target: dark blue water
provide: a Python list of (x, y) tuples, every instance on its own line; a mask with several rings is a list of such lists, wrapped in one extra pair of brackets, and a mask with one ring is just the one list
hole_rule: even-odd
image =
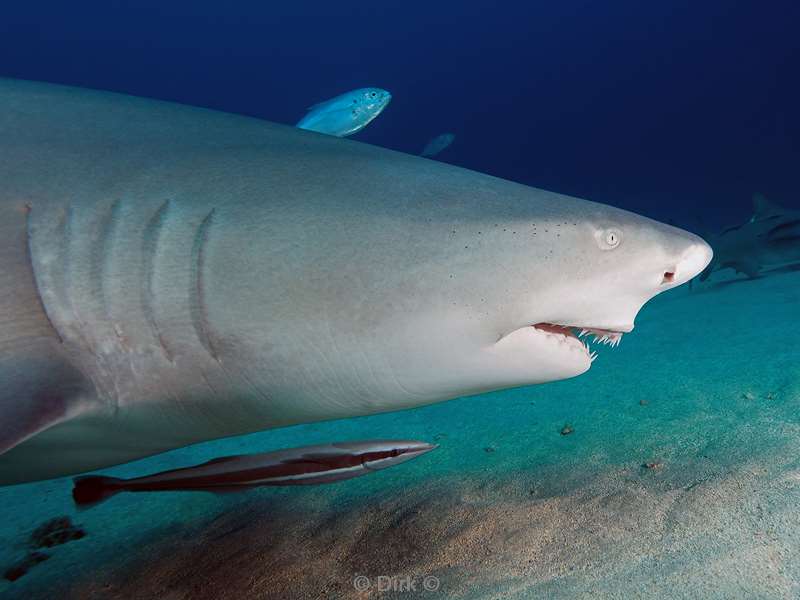
[(797, 198), (797, 166), (800, 162), (800, 79), (800, 6), (797, 2), (595, 2), (568, 0), (556, 3), (506, 2), (198, 2), (38, 2), (5, 4), (0, 21), (0, 75), (94, 87), (209, 107), (294, 124), (308, 105), (353, 88), (374, 84), (390, 90), (395, 98), (388, 110), (357, 137), (361, 140), (417, 153), (431, 136), (450, 129), (459, 139), (440, 159), (518, 181), (628, 208), (697, 229), (740, 222), (749, 217), (751, 193), (758, 190), (789, 205)]

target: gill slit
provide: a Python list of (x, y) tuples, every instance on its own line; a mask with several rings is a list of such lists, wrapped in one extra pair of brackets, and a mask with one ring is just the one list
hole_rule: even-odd
[(156, 262), (158, 257), (163, 230), (166, 223), (172, 201), (166, 200), (161, 206), (146, 225), (143, 235), (143, 264), (141, 292), (141, 301), (143, 313), (154, 337), (158, 342), (165, 356), (170, 362), (174, 362), (174, 356), (168, 347), (157, 321), (155, 311), (156, 297), (155, 290)]
[(119, 199), (114, 201), (100, 225), (100, 229), (92, 253), (92, 275), (90, 279), (94, 288), (93, 292), (100, 301), (104, 317), (111, 326), (119, 340), (123, 339), (121, 330), (113, 320), (109, 304), (108, 274), (113, 258), (113, 244), (118, 235), (118, 225), (120, 217), (121, 203)]
[(209, 238), (209, 233), (216, 209), (212, 209), (205, 217), (198, 227), (194, 237), (191, 255), (192, 259), (190, 283), (190, 317), (196, 336), (207, 353), (218, 363), (222, 363), (217, 347), (212, 337), (206, 300), (206, 278), (205, 274), (206, 264), (206, 249)]
[(33, 241), (32, 231), (33, 227), (31, 217), (33, 207), (29, 204), (25, 204), (25, 210), (26, 226), (25, 230), (26, 238), (26, 258), (30, 267), (36, 292), (36, 296), (42, 311), (50, 327), (55, 334), (59, 342), (63, 344), (65, 340), (56, 326), (55, 326), (42, 295), (40, 276), (34, 262), (32, 245)]

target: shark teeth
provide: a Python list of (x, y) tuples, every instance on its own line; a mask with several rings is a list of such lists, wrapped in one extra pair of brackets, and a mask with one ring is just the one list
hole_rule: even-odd
[(592, 350), (591, 344), (600, 344), (607, 345), (613, 348), (620, 344), (623, 334), (622, 332), (595, 328), (581, 328), (578, 332), (576, 327), (564, 325), (545, 323), (539, 323), (532, 326), (551, 335), (560, 335), (568, 338), (573, 337), (579, 340), (588, 356), (593, 363), (598, 355), (596, 350)]
[(597, 352), (591, 349), (591, 344), (600, 344), (607, 345), (613, 348), (620, 344), (623, 334), (620, 332), (604, 330), (583, 328), (577, 333), (577, 337), (583, 341), (586, 351), (593, 363), (597, 356)]

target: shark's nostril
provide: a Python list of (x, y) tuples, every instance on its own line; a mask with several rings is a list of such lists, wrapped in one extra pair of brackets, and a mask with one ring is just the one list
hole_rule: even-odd
[(663, 275), (662, 282), (660, 283), (665, 284), (673, 283), (675, 278), (675, 272), (673, 271), (666, 271)]

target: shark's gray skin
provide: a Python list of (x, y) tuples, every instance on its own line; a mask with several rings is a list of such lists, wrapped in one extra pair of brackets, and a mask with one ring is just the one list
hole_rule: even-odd
[(714, 256), (712, 261), (699, 277), (701, 281), (707, 280), (714, 271), (730, 268), (751, 278), (757, 277), (765, 267), (773, 267), (800, 262), (800, 211), (784, 208), (768, 201), (762, 194), (756, 194), (753, 199), (754, 213), (749, 221), (739, 226), (730, 228), (715, 236), (710, 236), (709, 240), (714, 250)]
[(200, 441), (292, 424), (396, 410), (486, 391), (564, 379), (587, 371), (593, 358), (565, 326), (612, 331), (610, 340), (632, 329), (637, 310), (652, 296), (689, 280), (709, 263), (711, 248), (697, 236), (622, 210), (536, 189), (410, 155), (239, 116), (120, 95), (28, 82), (0, 79), (0, 483), (8, 484), (72, 474), (121, 463)]

